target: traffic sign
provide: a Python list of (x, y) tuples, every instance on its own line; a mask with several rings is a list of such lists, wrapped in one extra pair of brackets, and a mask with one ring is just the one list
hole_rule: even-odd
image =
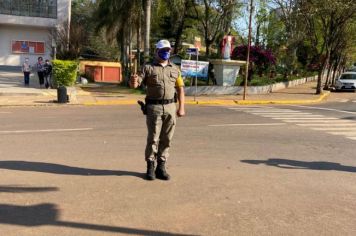
[(187, 48), (186, 51), (187, 54), (196, 55), (197, 55), (199, 51), (198, 48)]

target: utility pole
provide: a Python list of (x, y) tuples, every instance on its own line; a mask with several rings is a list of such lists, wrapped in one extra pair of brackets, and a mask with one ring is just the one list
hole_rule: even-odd
[(245, 76), (244, 87), (243, 100), (246, 100), (247, 82), (249, 67), (250, 52), (251, 42), (251, 37), (252, 25), (251, 27), (252, 22), (253, 6), (253, 0), (250, 0), (250, 9), (249, 22), (248, 29), (249, 27), (248, 36), (248, 46), (247, 51), (246, 68)]

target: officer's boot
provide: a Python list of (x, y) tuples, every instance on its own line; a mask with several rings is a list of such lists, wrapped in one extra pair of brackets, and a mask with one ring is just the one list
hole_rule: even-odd
[(158, 160), (157, 168), (156, 169), (155, 173), (157, 178), (163, 180), (168, 180), (170, 179), (170, 175), (166, 172), (165, 165), (165, 161)]
[(153, 180), (155, 179), (155, 175), (154, 168), (155, 170), (155, 165), (154, 161), (147, 161), (147, 171), (146, 176), (147, 180)]

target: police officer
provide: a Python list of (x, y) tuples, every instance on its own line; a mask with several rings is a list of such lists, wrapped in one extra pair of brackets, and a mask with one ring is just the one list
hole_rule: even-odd
[[(130, 86), (135, 89), (142, 84), (147, 87), (146, 94), (146, 123), (148, 132), (147, 139), (147, 143), (145, 151), (145, 159), (147, 163), (147, 171), (146, 176), (148, 180), (153, 180), (156, 178), (164, 180), (169, 180), (170, 176), (167, 172), (165, 166), (169, 154), (169, 150), (173, 136), (176, 124), (176, 116), (181, 117), (185, 115), (184, 100), (185, 100), (184, 89), (184, 85), (179, 68), (169, 60), (171, 48), (169, 41), (165, 40), (160, 40), (156, 45), (155, 59), (152, 63), (145, 65), (140, 76), (134, 74), (130, 80)], [(175, 94), (177, 91), (178, 110), (175, 103)], [(155, 171), (155, 161), (157, 161), (157, 166)]]

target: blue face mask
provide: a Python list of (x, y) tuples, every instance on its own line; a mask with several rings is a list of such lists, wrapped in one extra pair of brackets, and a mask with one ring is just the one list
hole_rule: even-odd
[(163, 50), (159, 50), (161, 51), (158, 51), (158, 54), (159, 58), (165, 61), (169, 59), (170, 57), (170, 51)]

